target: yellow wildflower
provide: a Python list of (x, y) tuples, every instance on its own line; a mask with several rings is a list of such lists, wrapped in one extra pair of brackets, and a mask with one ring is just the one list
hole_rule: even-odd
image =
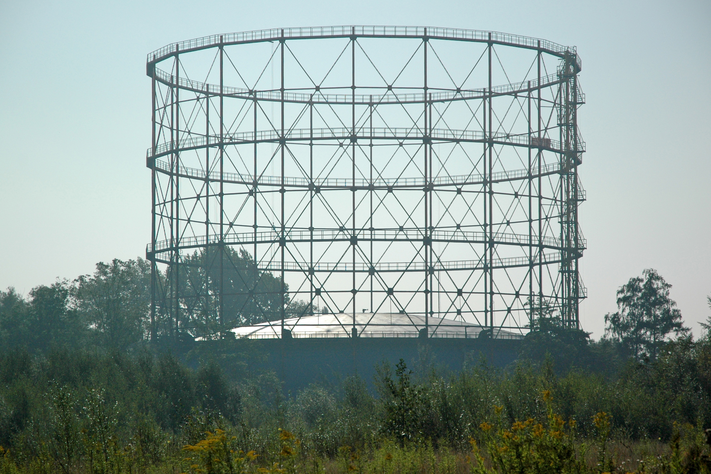
[(599, 412), (593, 417), (593, 421), (597, 429), (601, 431), (609, 427), (610, 421), (610, 415), (604, 412)]

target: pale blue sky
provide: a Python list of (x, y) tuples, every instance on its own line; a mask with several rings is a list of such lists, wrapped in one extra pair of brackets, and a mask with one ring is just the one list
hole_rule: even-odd
[(589, 248), (581, 261), (582, 275), (590, 296), (581, 304), (581, 323), (597, 339), (603, 334), (603, 314), (615, 310), (615, 290), (646, 268), (656, 268), (669, 283), (686, 322), (698, 335), (700, 322), (711, 313), (705, 302), (711, 288), (711, 0), (652, 1), (418, 1), (285, 1), (245, 2), (215, 0), (156, 2), (126, 0), (122, 2), (24, 0), (0, 4), (0, 222), (0, 289), (12, 286), (24, 294), (35, 286), (92, 272), (96, 262), (141, 257), (150, 238), (150, 174), (145, 165), (145, 150), (150, 144), (150, 80), (145, 74), (145, 54), (169, 43), (206, 35), (274, 27), (358, 24), (436, 26), (498, 31), (542, 38), (577, 48), (584, 62), (580, 78), (588, 103), (581, 108), (579, 124), (588, 147), (580, 173), (589, 200), (581, 206), (580, 220)]

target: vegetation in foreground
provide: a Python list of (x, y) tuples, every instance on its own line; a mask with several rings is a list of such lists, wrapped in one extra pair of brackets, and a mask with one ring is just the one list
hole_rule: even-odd
[(404, 364), (379, 366), (372, 391), (364, 380), (348, 376), (339, 381), (315, 383), (296, 393), (286, 394), (274, 373), (254, 373), (238, 354), (251, 351), (247, 341), (216, 340), (178, 357), (169, 352), (181, 346), (178, 337), (169, 345), (149, 343), (145, 292), (145, 262), (117, 262), (98, 266), (95, 275), (34, 289), (26, 299), (12, 290), (0, 293), (0, 473), (86, 473), (387, 472), (498, 473), (521, 472), (646, 472), (675, 473), (710, 472), (703, 429), (711, 427), (711, 323), (698, 341), (689, 335), (669, 294), (669, 286), (653, 269), (632, 280), (618, 291), (618, 312), (606, 316), (608, 331), (604, 339), (595, 343), (582, 331), (563, 328), (545, 302), (537, 302), (532, 330), (523, 343), (518, 362), (505, 369), (488, 366), (483, 360), (453, 374), (422, 362), (414, 374)]
[[(402, 362), (393, 368), (382, 366), (376, 381), (377, 393), (371, 394), (363, 380), (349, 377), (336, 384), (313, 384), (295, 394), (284, 396), (277, 378), (270, 374), (244, 375), (231, 383), (217, 364), (209, 362), (192, 371), (173, 356), (144, 353), (133, 356), (79, 352), (52, 352), (43, 357), (15, 351), (0, 356), (0, 473), (64, 473), (383, 472), (705, 472), (704, 457), (709, 455), (702, 430), (711, 420), (708, 388), (702, 386), (701, 354), (709, 354), (709, 341), (673, 343), (654, 363), (632, 362), (614, 377), (575, 370), (557, 376), (550, 361), (539, 366), (523, 362), (503, 371), (481, 363), (456, 374), (442, 374), (431, 368), (413, 374)], [(689, 370), (683, 376), (676, 371), (680, 363)]]

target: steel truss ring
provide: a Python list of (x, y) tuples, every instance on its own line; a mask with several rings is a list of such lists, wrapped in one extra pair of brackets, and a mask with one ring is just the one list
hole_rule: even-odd
[[(152, 141), (145, 160), (152, 173), (152, 236), (146, 254), (153, 263), (152, 292), (153, 332), (163, 317), (169, 331), (195, 331), (198, 318), (217, 318), (223, 331), (257, 317), (272, 318), (280, 312), (282, 332), (290, 301), (302, 300), (309, 312), (317, 308), (353, 316), (352, 332), (343, 326), (346, 337), (356, 337), (356, 314), (365, 305), (375, 314), (388, 304), (402, 314), (422, 315), (426, 337), (428, 318), (473, 320), (492, 330), (513, 329), (522, 334), (546, 304), (560, 313), (564, 325), (578, 326), (578, 303), (586, 294), (578, 274), (578, 261), (588, 244), (578, 227), (577, 207), (586, 197), (576, 172), (586, 146), (577, 128), (577, 108), (586, 101), (576, 79), (582, 65), (576, 49), (545, 40), (495, 32), (428, 27), (338, 26), (331, 27), (275, 29), (209, 36), (172, 44), (148, 54), (146, 71), (152, 82)], [(232, 252), (246, 252), (257, 272), (275, 279), (281, 289), (269, 287), (270, 309), (257, 300), (258, 283), (250, 288), (225, 288), (225, 273), (237, 269)], [(233, 295), (247, 295), (246, 302), (227, 307), (223, 302)], [(389, 40), (403, 56), (389, 64)], [(258, 71), (244, 71), (257, 63)], [(271, 67), (271, 86), (266, 78)]]

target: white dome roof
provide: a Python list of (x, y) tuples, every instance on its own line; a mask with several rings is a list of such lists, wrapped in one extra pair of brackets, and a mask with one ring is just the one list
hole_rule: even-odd
[[(356, 313), (355, 318), (355, 327), (360, 337), (414, 338), (419, 336), (421, 330), (425, 329), (425, 319), (423, 315), (414, 315), (403, 313)], [(354, 324), (353, 314), (329, 314), (317, 314), (284, 320), (284, 329), (291, 331), (292, 338), (351, 338)], [(477, 338), (485, 328), (476, 324), (453, 320), (430, 317), (428, 321), (428, 335), (432, 338)], [(237, 338), (261, 339), (281, 337), (281, 321), (279, 320), (231, 329)], [(520, 339), (523, 335), (495, 328), (492, 335), (498, 339)]]

